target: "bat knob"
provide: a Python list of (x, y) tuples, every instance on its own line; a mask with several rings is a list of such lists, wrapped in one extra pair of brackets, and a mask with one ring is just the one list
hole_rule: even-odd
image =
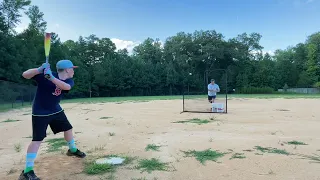
[(50, 75), (49, 74), (45, 74), (45, 78), (48, 79), (50, 79)]

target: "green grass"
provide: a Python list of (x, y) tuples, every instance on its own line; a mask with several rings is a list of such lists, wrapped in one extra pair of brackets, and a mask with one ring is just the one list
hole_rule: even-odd
[(206, 161), (212, 161), (217, 162), (218, 159), (222, 157), (226, 154), (228, 154), (228, 153), (216, 151), (209, 149), (201, 151), (189, 150), (191, 151), (182, 151), (186, 156), (187, 157), (195, 157), (201, 164), (205, 164)]
[(113, 165), (109, 164), (99, 164), (92, 162), (93, 163), (88, 163), (85, 165), (84, 172), (89, 175), (94, 175), (108, 173), (115, 172), (115, 169)]
[(20, 121), (22, 120), (9, 119), (6, 120), (1, 122), (3, 123), (16, 122)]
[(102, 117), (99, 119), (109, 119), (113, 117), (111, 117)]
[(255, 149), (264, 153), (272, 153), (277, 154), (290, 155), (290, 153), (283, 149), (284, 150), (275, 148), (267, 147), (267, 148), (259, 146), (255, 146)]
[(142, 177), (140, 178), (131, 178), (131, 180), (160, 180), (156, 177), (151, 178), (153, 179), (147, 179), (146, 177)]
[(230, 161), (232, 159), (243, 159), (247, 157), (243, 155), (245, 154), (243, 153), (236, 153), (234, 154), (233, 154), (231, 158), (230, 157)]
[(141, 172), (146, 172), (151, 173), (153, 171), (168, 171), (169, 168), (168, 163), (161, 162), (159, 159), (153, 158), (151, 159), (145, 159), (139, 160), (138, 165), (134, 168), (141, 170)]
[(16, 145), (15, 143), (14, 148), (16, 152), (20, 152), (22, 148), (21, 144), (19, 143), (17, 144)]
[[(275, 93), (273, 94), (228, 94), (228, 99), (239, 98), (249, 98), (262, 99), (281, 98), (288, 99), (307, 98), (320, 98), (320, 94), (310, 94), (292, 93)], [(202, 98), (206, 98), (208, 96), (204, 95), (186, 95), (185, 98), (186, 99)], [(219, 94), (218, 97), (225, 98), (225, 94)]]
[[(127, 102), (145, 102), (155, 100), (178, 100), (178, 99), (182, 100), (182, 95), (175, 95), (171, 96), (139, 96), (117, 97), (104, 97), (84, 98), (70, 99), (62, 100), (61, 102), (62, 104), (67, 103), (99, 103), (116, 102), (120, 103)], [(235, 98), (256, 98), (260, 99), (281, 98), (289, 99), (304, 98), (320, 98), (320, 94), (308, 94), (288, 93), (276, 93), (272, 94), (228, 94), (228, 98), (230, 99)], [(24, 106), (15, 104), (13, 108), (12, 109), (12, 104), (8, 103), (10, 104), (0, 104), (0, 112), (4, 112), (13, 109), (24, 108), (29, 108), (31, 107), (30, 103), (25, 103)], [(185, 98), (188, 99), (201, 98), (206, 99), (208, 95), (204, 94), (202, 95), (186, 95)], [(218, 97), (220, 97), (224, 98), (226, 96), (223, 94), (219, 94)]]
[(97, 176), (98, 179), (96, 180), (118, 180), (114, 174), (114, 173), (111, 172), (110, 174), (106, 174), (98, 175)]
[(53, 139), (48, 139), (46, 142), (48, 143), (48, 147), (47, 152), (52, 152), (61, 151), (62, 147), (67, 146), (67, 143), (65, 139), (63, 138), (55, 138)]
[[(118, 155), (109, 155), (105, 156), (99, 156), (86, 158), (89, 159), (85, 161), (84, 164), (84, 172), (89, 175), (99, 175), (107, 173), (111, 173), (115, 172), (117, 167), (127, 165), (133, 162), (134, 159), (135, 161), (135, 158), (133, 157)], [(95, 162), (97, 159), (104, 158), (108, 158), (111, 157), (120, 157), (125, 159), (123, 163), (119, 165), (103, 164), (98, 164)]]
[(250, 152), (255, 151), (250, 149), (246, 149), (242, 151)]
[(204, 124), (210, 123), (211, 121), (205, 119), (193, 118), (193, 119), (178, 121), (172, 123), (194, 123), (199, 125)]
[(169, 100), (178, 99), (182, 99), (182, 96), (129, 96), (127, 97), (103, 97), (85, 98), (80, 98), (74, 99), (62, 100), (62, 103), (99, 103), (116, 102), (143, 102), (155, 100)]
[(297, 141), (293, 140), (295, 141), (291, 141), (287, 142), (287, 144), (294, 145), (309, 145), (303, 142)]
[(5, 112), (9, 110), (16, 109), (26, 108), (30, 108), (32, 106), (28, 103), (27, 103), (22, 106), (21, 104), (17, 105), (13, 105), (15, 106), (12, 108), (12, 104), (10, 103), (8, 104), (0, 104), (0, 113), (3, 112)]
[[(61, 102), (66, 103), (94, 103), (98, 102), (102, 103), (109, 102), (123, 102), (128, 101), (132, 102), (133, 101), (142, 102), (156, 100), (171, 100), (182, 99), (182, 95), (175, 95), (171, 96), (140, 96), (118, 97), (105, 97), (85, 98), (81, 98), (64, 100)], [(228, 98), (258, 98), (262, 99), (277, 98), (308, 98), (320, 98), (320, 94), (288, 94), (279, 93), (275, 94), (228, 94)], [(206, 99), (207, 95), (203, 94), (205, 95), (186, 95), (185, 98), (187, 99), (202, 98)], [(225, 94), (219, 94), (218, 97), (225, 97)]]
[(159, 151), (159, 148), (162, 146), (158, 146), (154, 144), (148, 144), (146, 148), (144, 149), (147, 151), (151, 150), (154, 151)]
[(300, 156), (304, 157), (301, 159), (308, 159), (313, 163), (320, 163), (320, 155), (315, 154), (313, 155), (298, 155)]
[(115, 175), (113, 174), (108, 175), (110, 176), (105, 177), (101, 177), (98, 179), (103, 180), (116, 180), (117, 179)]
[(6, 171), (7, 173), (7, 175), (13, 174), (17, 172), (18, 170), (14, 168), (12, 168), (8, 171)]

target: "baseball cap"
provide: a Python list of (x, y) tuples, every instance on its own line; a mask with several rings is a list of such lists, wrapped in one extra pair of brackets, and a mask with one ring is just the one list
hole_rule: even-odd
[(69, 60), (61, 60), (57, 62), (56, 67), (57, 69), (61, 69), (74, 68), (78, 68), (78, 66), (74, 66), (72, 62)]

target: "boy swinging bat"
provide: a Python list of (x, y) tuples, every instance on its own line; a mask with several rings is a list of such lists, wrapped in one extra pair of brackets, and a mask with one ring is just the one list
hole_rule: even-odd
[(61, 60), (56, 64), (57, 72), (52, 72), (48, 63), (43, 64), (38, 68), (30, 69), (22, 73), (22, 76), (26, 79), (34, 79), (37, 83), (37, 90), (32, 108), (32, 124), (33, 134), (32, 141), (28, 146), (26, 158), (25, 169), (21, 172), (19, 180), (40, 180), (34, 172), (34, 162), (38, 152), (41, 143), (46, 136), (46, 130), (49, 124), (54, 134), (64, 132), (64, 137), (69, 147), (67, 154), (69, 156), (73, 156), (83, 158), (87, 155), (82, 152), (76, 147), (72, 129), (73, 128), (60, 105), (60, 100), (63, 93), (66, 93), (71, 90), (74, 84), (73, 78), (74, 72), (74, 68), (78, 68), (69, 60)]

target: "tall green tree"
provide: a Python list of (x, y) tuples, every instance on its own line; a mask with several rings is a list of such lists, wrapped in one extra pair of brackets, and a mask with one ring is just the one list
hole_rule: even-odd
[(21, 10), (26, 10), (26, 9), (31, 3), (31, 1), (29, 0), (3, 0), (0, 4), (0, 13), (5, 23), (9, 30), (8, 32), (15, 33), (17, 32), (13, 29), (17, 27), (17, 24), (21, 22), (20, 18), (22, 17)]

